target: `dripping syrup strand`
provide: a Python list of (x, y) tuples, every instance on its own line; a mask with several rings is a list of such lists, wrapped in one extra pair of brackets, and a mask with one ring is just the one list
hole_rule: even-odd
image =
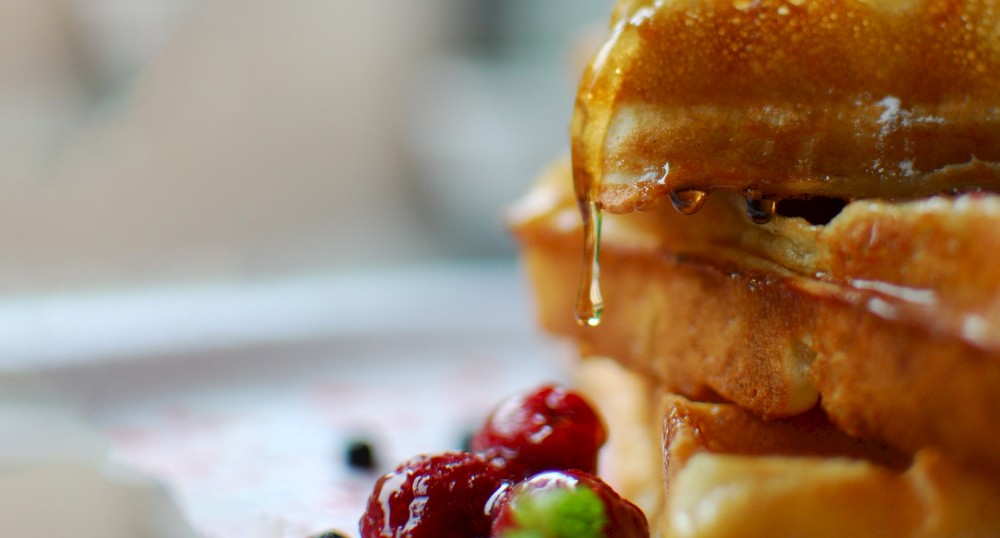
[(600, 286), (599, 263), (600, 240), (602, 216), (601, 211), (596, 202), (591, 200), (581, 200), (580, 209), (583, 222), (584, 250), (583, 270), (575, 307), (575, 311), (577, 323), (582, 326), (596, 327), (600, 323), (604, 305)]
[(628, 18), (617, 21), (608, 40), (588, 67), (581, 81), (571, 126), (571, 144), (574, 184), (583, 224), (584, 247), (582, 275), (575, 306), (576, 321), (579, 325), (593, 327), (599, 325), (604, 306), (599, 279), (599, 257), (602, 214), (595, 197), (601, 183), (603, 160), (603, 141), (606, 136), (612, 115), (613, 100), (622, 84), (622, 63), (625, 59), (620, 52), (615, 52), (623, 35), (631, 31)]

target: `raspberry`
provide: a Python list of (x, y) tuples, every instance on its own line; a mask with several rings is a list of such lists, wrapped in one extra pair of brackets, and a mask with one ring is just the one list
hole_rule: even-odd
[(536, 475), (502, 492), (489, 508), (494, 517), (490, 537), (519, 536), (543, 536), (553, 538), (649, 538), (649, 530), (647, 520), (639, 508), (621, 497), (605, 483), (591, 474), (576, 470), (546, 472)]
[(466, 538), (487, 536), (491, 522), (484, 509), (490, 497), (501, 485), (504, 479), (499, 466), (473, 454), (450, 452), (431, 456), (421, 455), (400, 464), (394, 471), (383, 476), (377, 481), (366, 511), (360, 520), (361, 538)]
[(512, 473), (519, 473), (519, 478), (547, 470), (577, 469), (591, 473), (596, 471), (597, 452), (606, 440), (606, 430), (599, 416), (579, 394), (561, 387), (548, 385), (527, 394), (514, 396), (501, 403), (492, 413), (481, 430), (473, 438), (471, 448), (489, 458), (498, 458), (510, 463)]

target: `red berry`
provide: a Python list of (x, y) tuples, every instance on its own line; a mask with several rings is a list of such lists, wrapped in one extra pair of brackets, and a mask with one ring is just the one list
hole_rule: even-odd
[(509, 398), (499, 405), (488, 418), (485, 425), (473, 438), (471, 446), (473, 450), (484, 454), (488, 457), (506, 460), (515, 469), (521, 469), (520, 478), (548, 470), (577, 469), (592, 473), (596, 472), (597, 452), (606, 440), (606, 430), (600, 418), (592, 408), (579, 394), (558, 386), (543, 386), (534, 392)]
[[(591, 474), (576, 470), (542, 472), (505, 490), (494, 499), (489, 508), (493, 516), (490, 537), (499, 537), (514, 529), (529, 529), (546, 536), (599, 536), (619, 538), (649, 538), (649, 529), (647, 521), (641, 510), (633, 504), (619, 496), (610, 486)], [(596, 494), (586, 499), (564, 496), (561, 502), (540, 502), (544, 496), (562, 492), (578, 493), (585, 488)], [(598, 523), (596, 528), (589, 523)], [(598, 513), (594, 513), (595, 503)]]
[(466, 453), (451, 452), (432, 456), (418, 456), (401, 464), (396, 470), (383, 476), (377, 481), (366, 511), (360, 522), (361, 538), (463, 538), (487, 536), (491, 522), (485, 510), (486, 503), (503, 481), (502, 468), (478, 456)]

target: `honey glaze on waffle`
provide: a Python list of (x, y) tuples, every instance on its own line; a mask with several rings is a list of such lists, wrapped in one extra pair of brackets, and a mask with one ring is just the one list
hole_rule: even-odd
[(681, 213), (694, 214), (713, 191), (735, 191), (746, 198), (747, 218), (761, 225), (781, 211), (781, 200), (819, 198), (845, 201), (870, 198), (902, 199), (975, 189), (1000, 190), (1000, 63), (1000, 7), (992, 0), (620, 0), (612, 17), (610, 37), (585, 72), (578, 91), (571, 128), (572, 163), (575, 193), (584, 223), (584, 271), (575, 311), (580, 325), (598, 325), (603, 304), (598, 283), (601, 211), (624, 213), (651, 208), (666, 198)]

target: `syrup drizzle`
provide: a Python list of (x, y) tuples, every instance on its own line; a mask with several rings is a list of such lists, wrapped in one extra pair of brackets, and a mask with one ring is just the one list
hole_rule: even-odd
[(591, 63), (583, 77), (579, 90), (571, 128), (572, 136), (572, 155), (575, 191), (583, 223), (584, 246), (582, 274), (575, 306), (576, 322), (582, 326), (595, 327), (600, 324), (604, 306), (599, 279), (599, 258), (602, 215), (596, 194), (600, 187), (603, 163), (603, 142), (612, 116), (612, 101), (622, 81), (621, 54), (614, 54), (617, 44), (624, 34), (630, 31), (628, 21), (619, 21), (612, 30), (611, 36)]
[(746, 212), (749, 219), (756, 224), (765, 224), (771, 220), (774, 216), (776, 211), (777, 202), (773, 200), (757, 198), (746, 198)]
[(582, 326), (596, 327), (600, 323), (604, 305), (600, 286), (599, 271), (599, 257), (602, 214), (596, 202), (589, 200), (579, 202), (583, 221), (584, 239), (584, 251), (583, 270), (575, 307), (575, 311), (577, 323)]
[(685, 190), (674, 190), (669, 193), (670, 200), (674, 208), (679, 212), (685, 215), (692, 215), (699, 211), (704, 204), (707, 198), (707, 192), (694, 189), (687, 189)]

